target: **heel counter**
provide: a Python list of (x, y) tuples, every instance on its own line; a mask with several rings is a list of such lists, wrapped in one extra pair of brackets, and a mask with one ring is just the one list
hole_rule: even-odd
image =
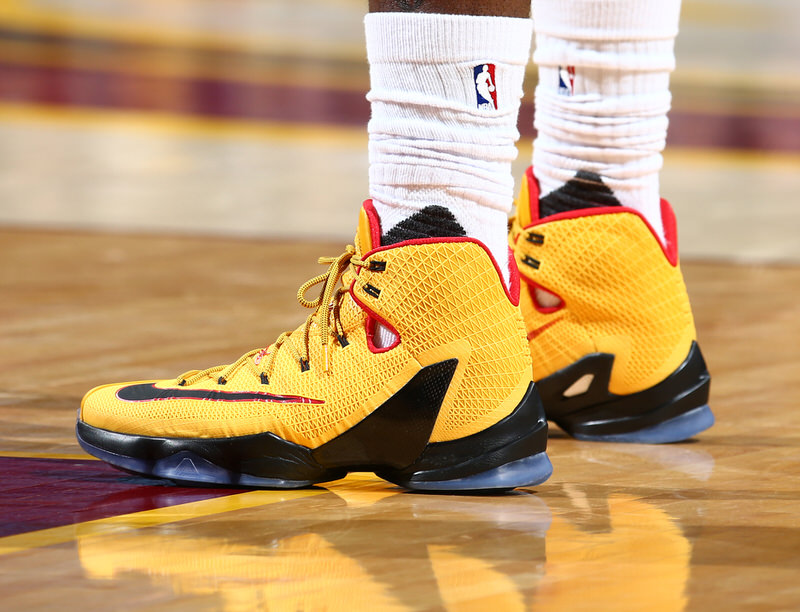
[[(532, 287), (540, 287), (562, 298), (563, 307), (550, 312), (535, 308), (523, 291), (522, 304), (531, 341), (536, 377), (543, 378), (592, 352), (614, 354), (615, 362), (611, 381), (612, 393), (626, 394), (642, 390), (662, 379), (683, 361), (695, 337), (693, 320), (681, 271), (677, 261), (677, 239), (673, 223), (667, 223), (669, 239), (665, 246), (639, 212), (625, 208), (606, 208), (555, 217), (526, 229), (535, 233), (535, 242), (518, 238), (516, 254), (524, 280)], [(665, 206), (665, 216), (669, 217), (672, 210)], [(532, 260), (533, 265), (526, 265), (526, 258)]]
[[(618, 354), (609, 385), (609, 391), (622, 395), (639, 392), (663, 381), (686, 359), (696, 338), (694, 320), (679, 260), (677, 230), (675, 215), (667, 201), (660, 200), (665, 240), (661, 240), (646, 219), (638, 211), (628, 219), (632, 239), (624, 259), (630, 263), (624, 274), (634, 280), (631, 292), (639, 296), (636, 302), (641, 311), (633, 316), (627, 330), (631, 350)], [(598, 341), (598, 351), (609, 348)]]

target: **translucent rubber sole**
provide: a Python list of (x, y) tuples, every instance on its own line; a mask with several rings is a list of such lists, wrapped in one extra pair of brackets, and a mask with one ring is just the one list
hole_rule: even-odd
[(604, 435), (589, 435), (575, 432), (574, 437), (578, 440), (604, 442), (643, 443), (653, 444), (679, 442), (688, 439), (709, 428), (714, 424), (715, 419), (708, 405), (702, 405), (673, 418), (644, 429), (630, 432)]
[(170, 456), (151, 461), (115, 454), (88, 444), (79, 437), (78, 440), (82, 448), (88, 453), (122, 470), (147, 476), (198, 485), (214, 485), (286, 489), (306, 487), (315, 484), (314, 480), (290, 480), (258, 477), (246, 474), (241, 474), (222, 468), (190, 451), (182, 451)]
[[(170, 480), (183, 484), (237, 486), (246, 487), (288, 489), (302, 488), (344, 477), (348, 471), (345, 467), (318, 480), (293, 480), (261, 477), (233, 472), (221, 467), (190, 451), (183, 451), (155, 460), (147, 460), (116, 454), (89, 444), (78, 436), (78, 441), (86, 452), (122, 470), (148, 476)], [(544, 451), (476, 474), (456, 479), (440, 481), (394, 481), (400, 485), (411, 490), (437, 492), (509, 490), (518, 487), (537, 485), (547, 480), (553, 472), (552, 464)]]
[(534, 486), (545, 482), (552, 474), (553, 468), (548, 456), (544, 451), (535, 455), (516, 460), (480, 473), (461, 478), (434, 482), (414, 481), (398, 482), (402, 486), (414, 490), (436, 492), (479, 491), (506, 490), (519, 487)]

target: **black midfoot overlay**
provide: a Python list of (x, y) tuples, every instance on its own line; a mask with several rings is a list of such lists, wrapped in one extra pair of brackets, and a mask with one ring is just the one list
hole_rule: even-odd
[[(671, 375), (661, 382), (640, 392), (627, 395), (616, 395), (608, 391), (614, 355), (600, 353), (588, 355), (571, 365), (537, 382), (548, 419), (572, 436), (602, 437), (633, 432), (653, 427), (706, 405), (709, 397), (710, 376), (698, 345), (693, 342), (687, 358)], [(584, 380), (586, 387), (572, 392)]]
[(538, 391), (534, 383), (530, 383), (525, 395), (512, 413), (494, 425), (476, 434), (455, 440), (428, 444), (420, 456), (405, 468), (393, 470), (376, 470), (377, 475), (392, 482), (413, 488), (417, 484), (467, 478), (516, 461), (544, 453), (546, 449), (548, 428)]

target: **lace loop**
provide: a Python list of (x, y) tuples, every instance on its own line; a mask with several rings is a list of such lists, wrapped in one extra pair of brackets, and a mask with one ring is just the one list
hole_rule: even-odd
[[(295, 332), (282, 332), (272, 345), (266, 349), (257, 349), (244, 354), (233, 364), (213, 367), (199, 372), (188, 372), (178, 377), (177, 384), (190, 385), (206, 377), (213, 377), (220, 381), (227, 381), (235, 371), (245, 364), (253, 370), (255, 375), (260, 377), (263, 384), (268, 384), (268, 373), (272, 370), (279, 348), (287, 346), (303, 371), (309, 370), (309, 341), (311, 324), (316, 321), (320, 329), (320, 339), (325, 355), (324, 371), (328, 373), (330, 366), (328, 344), (331, 332), (338, 338), (344, 337), (341, 331), (340, 310), (342, 297), (349, 291), (345, 288), (337, 286), (348, 266), (363, 267), (367, 265), (365, 261), (355, 256), (355, 247), (349, 244), (343, 253), (337, 257), (319, 257), (318, 264), (328, 265), (327, 271), (303, 283), (297, 293), (297, 300), (301, 306), (316, 310), (307, 317), (303, 324), (302, 353), (291, 338)], [(307, 299), (306, 294), (310, 289), (321, 284), (319, 296), (312, 300)], [(255, 371), (254, 363), (258, 363), (266, 356), (262, 372)]]

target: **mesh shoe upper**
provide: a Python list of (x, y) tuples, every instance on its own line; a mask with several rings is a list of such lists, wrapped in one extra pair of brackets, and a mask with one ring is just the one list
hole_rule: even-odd
[[(662, 245), (642, 216), (633, 209), (617, 206), (564, 212), (541, 218), (538, 209), (538, 185), (530, 168), (524, 180), (510, 234), (510, 240), (524, 282), (520, 301), (526, 325), (536, 378), (542, 379), (590, 353), (609, 353), (615, 356), (609, 391), (621, 395), (641, 391), (663, 380), (686, 358), (695, 336), (695, 328), (687, 294), (678, 261), (674, 216), (667, 202), (662, 200), (662, 208), (668, 240), (666, 247)], [(537, 297), (537, 288), (558, 297), (545, 305)]]
[[(323, 304), (309, 320), (266, 350), (253, 350), (234, 364), (186, 374), (174, 380), (148, 381), (159, 390), (159, 399), (137, 400), (129, 388), (133, 383), (107, 385), (90, 390), (82, 403), (81, 420), (95, 427), (118, 432), (150, 436), (216, 438), (271, 432), (289, 441), (314, 448), (336, 437), (363, 419), (413, 377), (424, 366), (456, 357), (459, 363), (430, 439), (434, 443), (476, 434), (509, 414), (522, 398), (532, 377), (523, 321), (517, 306), (518, 287), (509, 292), (501, 281), (497, 268), (484, 246), (467, 238), (413, 240), (386, 247), (379, 246), (379, 223), (370, 203), (365, 203), (349, 267), (339, 275), (345, 289), (334, 293), (336, 304)], [(396, 331), (400, 341), (395, 346), (377, 349), (370, 338), (376, 320)]]

